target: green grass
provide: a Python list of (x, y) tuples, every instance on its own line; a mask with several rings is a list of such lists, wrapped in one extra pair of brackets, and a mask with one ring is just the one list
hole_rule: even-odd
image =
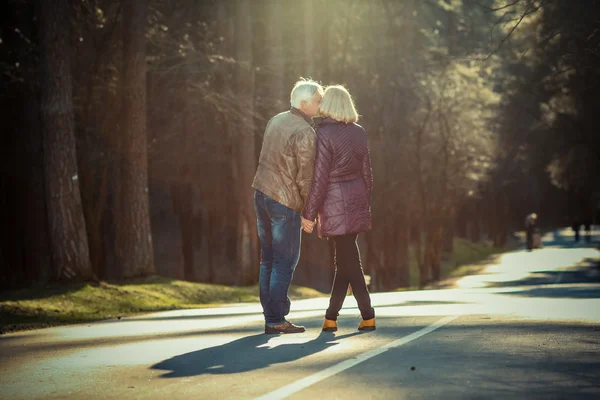
[[(509, 251), (515, 248), (516, 244), (511, 243), (501, 248), (494, 247), (491, 243), (487, 242), (474, 243), (466, 239), (460, 238), (454, 238), (453, 245), (454, 251), (451, 253), (443, 253), (441, 259), (441, 270), (440, 272), (442, 280), (449, 278), (464, 276), (478, 273), (486, 265), (481, 263), (490, 258), (491, 256)], [(410, 288), (403, 288), (397, 290), (409, 290), (418, 289), (419, 285), (419, 275), (418, 264), (414, 253), (411, 251), (410, 270)]]
[[(121, 283), (91, 283), (37, 287), (13, 291), (0, 295), (0, 332), (45, 327), (49, 326), (114, 318), (140, 313), (187, 308), (209, 307), (230, 303), (259, 301), (257, 285), (249, 287), (238, 287), (181, 281), (158, 277), (150, 277)], [(290, 297), (294, 299), (324, 296), (324, 294), (310, 288), (291, 286)]]
[[(35, 287), (0, 294), (0, 332), (46, 327), (56, 325), (94, 321), (142, 313), (189, 308), (212, 307), (230, 303), (259, 301), (257, 285), (249, 287), (238, 287), (182, 281), (159, 277), (150, 277), (126, 282), (112, 283), (102, 282), (98, 284), (89, 283)], [(473, 243), (467, 240), (456, 238), (454, 242), (454, 253), (443, 255), (441, 270), (442, 279), (476, 273), (482, 268), (481, 262), (492, 255), (510, 250), (510, 246), (503, 248), (495, 248), (488, 243)], [(290, 290), (290, 297), (294, 299), (318, 297), (327, 295), (312, 289), (293, 285)], [(397, 290), (411, 290), (418, 289), (419, 274), (416, 260), (413, 253), (410, 264), (411, 282), (410, 288), (403, 288)]]

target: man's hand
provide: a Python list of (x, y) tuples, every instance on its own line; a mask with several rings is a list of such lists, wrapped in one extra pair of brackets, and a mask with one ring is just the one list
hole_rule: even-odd
[(314, 229), (315, 223), (314, 221), (310, 221), (302, 217), (302, 229), (307, 233), (312, 233), (313, 229)]

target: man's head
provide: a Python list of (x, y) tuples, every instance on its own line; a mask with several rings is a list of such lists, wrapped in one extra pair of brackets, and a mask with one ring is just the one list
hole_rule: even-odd
[(323, 89), (321, 85), (311, 80), (300, 79), (294, 86), (291, 92), (291, 106), (298, 109), (311, 118), (317, 116), (322, 96), (323, 96)]

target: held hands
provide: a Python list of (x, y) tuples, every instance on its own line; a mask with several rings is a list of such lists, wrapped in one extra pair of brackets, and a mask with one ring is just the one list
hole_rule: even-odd
[(315, 223), (314, 221), (310, 221), (302, 217), (302, 229), (307, 233), (312, 233), (313, 229), (314, 229)]

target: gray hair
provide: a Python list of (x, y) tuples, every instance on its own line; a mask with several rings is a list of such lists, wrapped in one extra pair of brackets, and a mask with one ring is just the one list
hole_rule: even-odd
[(309, 79), (305, 79), (301, 78), (300, 80), (296, 82), (291, 92), (290, 98), (291, 106), (297, 108), (301, 108), (301, 101), (309, 101), (316, 91), (323, 95), (323, 89), (321, 85), (316, 82)]

